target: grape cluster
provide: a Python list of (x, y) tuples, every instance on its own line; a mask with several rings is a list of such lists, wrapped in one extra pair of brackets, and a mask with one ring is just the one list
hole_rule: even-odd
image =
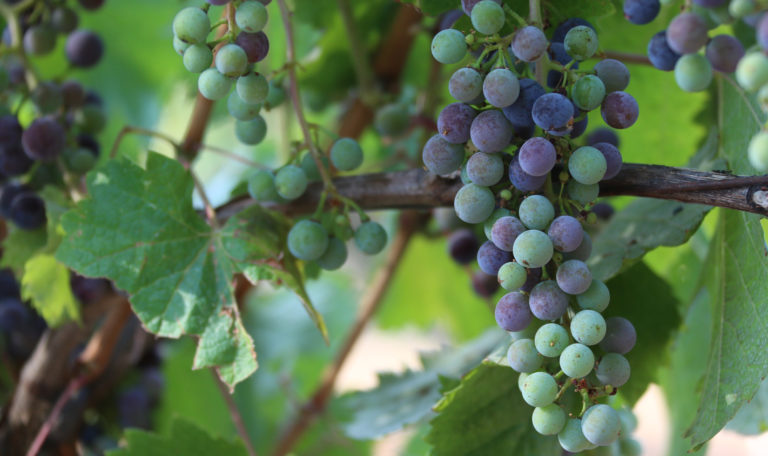
[[(64, 52), (71, 67), (86, 69), (93, 67), (101, 60), (105, 47), (98, 34), (78, 27), (78, 14), (65, 2), (42, 2), (36, 7), (29, 6), (18, 12), (16, 27), (6, 26), (3, 32), (3, 46), (7, 51), (0, 63), (0, 179), (3, 183), (0, 201), (0, 216), (12, 222), (16, 228), (27, 230), (42, 229), (46, 224), (47, 219), (44, 201), (36, 191), (49, 184), (63, 186), (72, 182), (72, 177), (81, 176), (95, 165), (100, 153), (100, 145), (94, 136), (105, 127), (106, 119), (101, 98), (95, 93), (86, 89), (77, 81), (57, 78), (43, 82), (20, 55), (27, 59), (50, 54), (55, 48), (60, 35), (66, 38)], [(80, 1), (81, 7), (90, 10), (98, 9), (104, 2)]]
[[(458, 263), (469, 264), (475, 257), (482, 276), (475, 276), (472, 283), (481, 295), (490, 296), (495, 292), (492, 281), (506, 290), (495, 307), (496, 322), (515, 339), (508, 352), (509, 366), (521, 373), (520, 388), (524, 400), (535, 408), (532, 420), (539, 433), (558, 436), (564, 450), (575, 452), (615, 442), (621, 433), (619, 413), (598, 400), (612, 394), (629, 380), (630, 366), (624, 355), (634, 346), (636, 335), (631, 322), (621, 317), (604, 318), (601, 314), (611, 301), (607, 285), (592, 276), (586, 262), (591, 252), (591, 239), (581, 224), (598, 218), (590, 209), (599, 193), (599, 182), (615, 177), (623, 166), (616, 135), (611, 129), (596, 129), (582, 146), (573, 141), (587, 130), (587, 112), (599, 109), (606, 124), (613, 129), (626, 129), (636, 122), (639, 112), (637, 101), (626, 91), (631, 76), (626, 66), (618, 60), (603, 59), (592, 70), (580, 70), (578, 64), (596, 55), (600, 44), (594, 26), (579, 18), (568, 19), (554, 30), (550, 39), (537, 24), (512, 24), (516, 29), (507, 36), (498, 36), (507, 24), (507, 16), (499, 1), (484, 0), (462, 3), (475, 31), (467, 35), (456, 29), (441, 30), (434, 38), (431, 47), (434, 58), (444, 64), (460, 63), (469, 52), (478, 57), (474, 64), (457, 69), (449, 80), (449, 92), (457, 101), (442, 109), (437, 120), (438, 133), (427, 141), (422, 155), (425, 166), (434, 174), (445, 175), (460, 171), (463, 185), (454, 198), (454, 211), (461, 221), (482, 226), (487, 241), (480, 243), (469, 228), (456, 231), (449, 240), (449, 253)], [(534, 75), (546, 69), (549, 92)], [(573, 394), (581, 399), (576, 406), (569, 402)]]
[(21, 299), (20, 287), (12, 272), (8, 269), (1, 269), (0, 274), (0, 338), (3, 342), (4, 351), (11, 360), (21, 363), (30, 357), (39, 339), (46, 327), (45, 321)]
[[(265, 58), (269, 51), (269, 39), (263, 30), (268, 20), (267, 6), (272, 0), (208, 0), (204, 8), (188, 7), (178, 12), (173, 21), (173, 47), (182, 56), (183, 64), (188, 71), (198, 74), (198, 88), (201, 95), (210, 100), (227, 99), (228, 112), (236, 119), (235, 134), (239, 141), (247, 145), (260, 144), (266, 136), (267, 125), (260, 113), (262, 108), (270, 109), (280, 104), (285, 96), (284, 90), (277, 81), (268, 81), (264, 75), (254, 70), (254, 65)], [(222, 38), (208, 41), (209, 34), (216, 26), (212, 26), (208, 13), (211, 5), (226, 5), (228, 31)]]
[[(657, 68), (664, 71), (674, 71), (675, 80), (681, 89), (690, 92), (704, 91), (710, 84), (715, 73), (734, 75), (737, 82), (746, 92), (756, 92), (758, 101), (764, 111), (768, 113), (768, 58), (766, 54), (768, 47), (768, 17), (764, 3), (747, 0), (696, 0), (673, 19), (665, 30), (660, 31), (651, 38), (647, 50), (650, 62)], [(625, 16), (633, 23), (644, 24), (653, 20), (657, 15), (661, 6), (659, 0), (627, 0), (624, 4)], [(747, 154), (750, 164), (760, 172), (768, 172), (768, 133), (764, 129), (753, 137), (748, 147)], [(723, 33), (711, 36), (710, 31), (723, 24), (734, 24), (738, 22), (755, 29), (756, 46), (747, 50), (737, 37)]]

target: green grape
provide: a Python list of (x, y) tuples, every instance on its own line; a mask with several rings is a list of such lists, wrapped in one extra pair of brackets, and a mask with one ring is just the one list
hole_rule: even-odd
[(546, 435), (555, 435), (562, 431), (566, 423), (567, 417), (565, 412), (558, 404), (550, 404), (546, 406), (535, 408), (532, 414), (532, 423), (534, 428), (539, 434)]
[(523, 200), (519, 208), (519, 218), (527, 228), (538, 230), (545, 230), (553, 220), (555, 213), (554, 208), (549, 200), (545, 197), (541, 195), (532, 195)]
[(434, 58), (439, 62), (445, 64), (450, 64), (457, 63), (463, 59), (467, 52), (467, 47), (464, 36), (460, 31), (453, 29), (445, 29), (436, 34), (431, 43), (431, 51)]
[(575, 315), (572, 319), (570, 329), (575, 340), (584, 345), (595, 345), (602, 341), (606, 333), (606, 323), (601, 314), (593, 310), (582, 310)]
[(742, 87), (748, 91), (755, 91), (768, 82), (768, 58), (761, 52), (751, 52), (744, 56), (738, 63), (735, 74), (737, 80)]
[(267, 23), (268, 17), (268, 13), (266, 8), (261, 2), (255, 1), (249, 1), (243, 3), (237, 7), (235, 14), (235, 21), (238, 27), (249, 33), (255, 33), (261, 31)]
[(300, 167), (293, 165), (287, 165), (279, 170), (275, 176), (275, 185), (277, 193), (282, 197), (288, 200), (293, 200), (300, 197), (305, 191), (308, 184), (308, 180), (306, 175)]
[(570, 341), (567, 330), (559, 324), (553, 323), (547, 323), (540, 328), (536, 333), (535, 338), (535, 343), (536, 349), (543, 356), (552, 358), (559, 357), (563, 350), (568, 346)]
[(267, 100), (269, 91), (269, 83), (263, 75), (256, 73), (251, 73), (244, 76), (239, 77), (236, 84), (236, 91), (241, 98), (245, 101), (253, 104), (265, 102)]
[(580, 79), (573, 85), (571, 97), (575, 105), (582, 110), (589, 111), (595, 109), (601, 105), (606, 94), (606, 89), (604, 84), (601, 79), (593, 75), (586, 75)]
[(638, 423), (637, 418), (630, 408), (625, 407), (618, 410), (618, 415), (620, 420), (621, 426), (621, 436), (628, 436), (636, 430)]
[(68, 148), (64, 150), (63, 154), (62, 154), (66, 165), (69, 170), (77, 174), (83, 174), (91, 170), (95, 166), (97, 159), (93, 152), (80, 146), (79, 148)]
[(598, 404), (589, 408), (585, 413), (582, 419), (581, 429), (584, 436), (591, 444), (603, 446), (609, 445), (618, 439), (621, 428), (620, 420), (617, 412), (610, 406), (603, 404)]
[(590, 146), (583, 146), (575, 150), (572, 154), (568, 162), (568, 169), (573, 178), (578, 182), (584, 185), (590, 185), (595, 184), (601, 180), (605, 175), (607, 168), (607, 162), (602, 152), (595, 148)]
[(526, 403), (535, 407), (543, 407), (550, 404), (554, 401), (558, 391), (558, 387), (554, 378), (549, 374), (545, 372), (534, 372), (527, 376), (522, 387), (522, 396)]
[(493, 226), (497, 220), (503, 217), (511, 215), (511, 212), (507, 209), (503, 208), (499, 208), (494, 210), (492, 214), (484, 222), (483, 229), (487, 239), (492, 241), (492, 230)]
[(83, 106), (75, 112), (75, 125), (84, 133), (89, 133), (94, 134), (103, 130), (107, 122), (106, 114), (104, 110), (101, 106), (91, 104)]
[(222, 74), (229, 77), (237, 77), (245, 73), (248, 63), (248, 58), (244, 49), (236, 44), (227, 44), (220, 48), (216, 54), (215, 59), (215, 65), (217, 70)]
[(247, 121), (255, 119), (258, 116), (262, 106), (260, 103), (252, 104), (245, 101), (241, 98), (237, 91), (232, 91), (229, 96), (227, 102), (227, 109), (231, 116), (240, 121)]
[(507, 359), (508, 363), (515, 371), (523, 373), (529, 373), (534, 372), (541, 368), (543, 362), (543, 358), (537, 351), (533, 340), (529, 339), (519, 339), (511, 344), (507, 352)]
[(211, 24), (207, 14), (202, 9), (194, 7), (187, 7), (178, 12), (173, 21), (173, 31), (175, 36), (185, 43), (193, 44), (204, 43), (209, 33)]
[(570, 29), (567, 33), (564, 40), (564, 46), (567, 53), (577, 61), (585, 60), (591, 57), (596, 53), (599, 44), (596, 33), (591, 27), (580, 25)]
[(269, 81), (269, 89), (267, 97), (264, 104), (266, 109), (269, 110), (274, 108), (280, 105), (285, 101), (286, 97), (286, 92), (284, 88), (277, 82), (273, 81)]
[(525, 268), (516, 262), (507, 262), (499, 269), (497, 277), (500, 284), (505, 290), (511, 291), (516, 290), (523, 286), (527, 279), (527, 272)]
[(709, 61), (705, 56), (698, 54), (687, 54), (679, 58), (674, 69), (675, 80), (680, 88), (688, 92), (697, 92), (705, 90), (711, 83), (713, 76), (713, 72), (712, 67)]
[(174, 36), (173, 41), (173, 45), (174, 49), (178, 54), (183, 56), (184, 53), (191, 45), (179, 39), (178, 37)]
[(379, 133), (384, 136), (398, 136), (406, 132), (410, 125), (410, 117), (407, 106), (400, 103), (393, 103), (381, 107), (376, 113), (374, 120), (374, 126)]
[(518, 387), (521, 392), (522, 392), (523, 386), (525, 381), (530, 374), (526, 373), (520, 373), (519, 377), (518, 378)]
[(593, 279), (588, 289), (583, 293), (576, 296), (577, 302), (582, 309), (588, 309), (600, 312), (604, 311), (610, 303), (610, 292), (607, 286), (603, 282), (596, 279)]
[(347, 258), (347, 247), (343, 241), (336, 237), (331, 237), (327, 249), (316, 261), (321, 268), (327, 270), (335, 270), (343, 266)]
[(480, 223), (485, 221), (493, 212), (495, 204), (495, 199), (493, 194), (488, 188), (475, 185), (476, 184), (469, 184), (462, 187), (457, 193), (454, 200), (454, 208), (457, 215), (461, 220), (467, 223)]
[(200, 73), (210, 67), (213, 60), (213, 55), (211, 49), (205, 44), (195, 44), (186, 49), (183, 55), (183, 64), (187, 70), (193, 73)]
[(585, 205), (590, 203), (597, 199), (599, 192), (599, 184), (592, 184), (588, 185), (582, 184), (575, 180), (570, 180), (566, 187), (566, 191), (569, 197), (580, 204)]
[(213, 101), (223, 99), (229, 92), (231, 88), (231, 80), (222, 74), (214, 68), (210, 68), (203, 71), (200, 75), (198, 81), (198, 88), (201, 94), (206, 98)]
[(237, 121), (235, 125), (235, 130), (236, 136), (243, 144), (250, 145), (255, 145), (260, 143), (265, 138), (267, 130), (267, 125), (263, 118), (259, 114), (252, 119), (247, 121)]
[(642, 456), (642, 445), (637, 441), (633, 439), (621, 439), (619, 442), (620, 451), (622, 456)]
[(754, 12), (755, 8), (754, 0), (730, 0), (728, 8), (729, 13), (732, 17), (736, 19), (740, 19)]
[(248, 178), (248, 192), (252, 198), (259, 202), (277, 201), (281, 199), (276, 190), (274, 176), (270, 171), (264, 170), (257, 170)]
[(567, 419), (567, 421), (562, 431), (558, 435), (558, 441), (563, 449), (571, 453), (579, 453), (588, 449), (592, 448), (592, 444), (587, 440), (582, 431), (581, 420), (574, 418)]
[(751, 165), (760, 172), (768, 172), (768, 132), (762, 131), (756, 134), (751, 140), (748, 146), (748, 158)]
[(486, 35), (492, 35), (498, 32), (504, 26), (505, 18), (505, 14), (500, 4), (490, 0), (482, 0), (472, 8), (470, 16), (473, 27), (480, 33)]
[(354, 237), (355, 243), (359, 250), (366, 254), (371, 255), (377, 254), (385, 247), (387, 240), (387, 236), (386, 232), (381, 225), (373, 221), (369, 221), (361, 224), (355, 232)]
[(600, 382), (606, 385), (610, 385), (618, 388), (622, 386), (629, 380), (631, 371), (629, 362), (625, 357), (617, 353), (607, 353), (600, 361), (595, 371), (597, 377)]
[[(323, 178), (318, 169), (314, 159), (311, 153), (306, 153), (303, 157), (300, 164), (301, 167), (305, 172), (310, 182), (319, 181)], [(322, 156), (321, 161), (325, 168), (327, 169), (329, 165), (329, 161), (326, 156)]]
[(547, 234), (537, 230), (529, 230), (520, 234), (516, 239), (513, 245), (513, 254), (516, 261), (528, 268), (536, 268), (545, 266), (551, 260), (553, 252), (553, 246), (551, 241)]
[(320, 224), (316, 222), (308, 220), (301, 220), (292, 227), (287, 236), (287, 244), (290, 251), (296, 258), (307, 261), (315, 260), (321, 257), (328, 247), (329, 239), (326, 229)]
[(578, 343), (574, 343), (565, 348), (561, 354), (559, 360), (560, 366), (563, 371), (568, 377), (577, 378), (582, 378), (588, 375), (593, 369), (595, 362), (594, 355), (590, 348), (585, 345)]
[(350, 171), (359, 167), (363, 161), (363, 152), (358, 142), (351, 138), (341, 138), (334, 143), (330, 151), (330, 157), (331, 161), (336, 168), (342, 171)]

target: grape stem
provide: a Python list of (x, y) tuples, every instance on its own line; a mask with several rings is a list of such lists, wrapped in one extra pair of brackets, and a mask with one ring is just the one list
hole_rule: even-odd
[(233, 423), (241, 439), (245, 445), (248, 456), (258, 456), (252, 441), (245, 426), (242, 416), (235, 402), (231, 396), (231, 393), (229, 388), (222, 380), (214, 368), (210, 369), (217, 387), (225, 403)]
[[(563, 385), (560, 389), (555, 397), (554, 401), (555, 401), (559, 400), (562, 396), (568, 389), (568, 388), (572, 386), (572, 378), (568, 377), (565, 381)], [(558, 374), (558, 375), (562, 375), (563, 373), (561, 370)]]

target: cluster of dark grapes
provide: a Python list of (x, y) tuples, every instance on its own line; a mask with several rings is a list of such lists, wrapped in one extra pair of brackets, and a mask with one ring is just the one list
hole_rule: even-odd
[[(765, 53), (768, 48), (768, 17), (765, 3), (752, 0), (693, 0), (692, 4), (687, 3), (685, 9), (670, 22), (667, 28), (653, 36), (648, 45), (648, 56), (654, 67), (666, 71), (674, 70), (675, 80), (681, 89), (691, 92), (704, 91), (712, 82), (714, 71), (728, 76), (733, 74), (741, 87), (748, 92), (756, 92), (758, 100), (764, 111), (768, 113), (768, 58)], [(647, 24), (656, 18), (664, 1), (654, 0), (625, 0), (624, 13), (628, 20), (636, 24)], [(768, 132), (762, 130), (753, 137), (747, 152), (748, 158), (753, 167), (762, 172), (768, 171)], [(756, 29), (756, 47), (746, 51), (741, 41), (734, 36), (723, 33), (710, 37), (710, 31), (724, 24), (732, 24), (738, 21)]]
[(46, 327), (45, 321), (21, 299), (20, 287), (12, 272), (3, 268), (0, 272), (0, 336), (3, 343), (3, 351), (16, 363), (23, 363), (32, 353), (39, 339)]
[[(259, 144), (266, 137), (267, 125), (260, 113), (261, 109), (278, 105), (286, 95), (280, 86), (254, 70), (254, 65), (265, 58), (269, 51), (269, 39), (263, 31), (268, 19), (267, 6), (272, 0), (208, 0), (204, 8), (188, 7), (181, 10), (173, 20), (174, 48), (182, 56), (185, 68), (192, 73), (199, 73), (198, 84), (199, 92), (208, 100), (219, 100), (227, 97), (228, 112), (236, 119), (235, 128), (236, 137), (244, 144), (251, 145)], [(213, 28), (208, 13), (209, 5), (225, 5), (233, 10), (231, 16), (227, 19), (230, 29), (221, 39), (207, 40)]]
[[(556, 27), (550, 39), (538, 25), (518, 23), (519, 14), (507, 14), (500, 1), (489, 0), (461, 2), (475, 30), (467, 34), (455, 29), (442, 30), (434, 37), (431, 48), (434, 58), (444, 64), (460, 63), (470, 51), (477, 59), (474, 64), (457, 69), (449, 80), (449, 92), (458, 101), (445, 107), (437, 118), (438, 134), (429, 139), (423, 150), (423, 162), (432, 174), (447, 175), (461, 170), (463, 185), (455, 197), (454, 208), (458, 218), (467, 223), (481, 225), (488, 240), (477, 248), (477, 263), (482, 272), (494, 278), (507, 291), (494, 308), (497, 323), (515, 339), (508, 351), (508, 364), (521, 374), (519, 385), (524, 400), (535, 408), (532, 419), (535, 429), (543, 435), (557, 435), (562, 448), (573, 453), (618, 442), (623, 429), (618, 411), (600, 401), (629, 381), (630, 367), (625, 355), (636, 344), (635, 328), (625, 318), (601, 316), (611, 300), (608, 286), (593, 277), (586, 262), (591, 252), (591, 240), (581, 224), (602, 215), (610, 216), (610, 208), (589, 211), (599, 192), (599, 182), (617, 176), (623, 163), (616, 136), (611, 130), (597, 131), (583, 147), (573, 141), (586, 130), (588, 112), (599, 108), (606, 124), (618, 130), (632, 126), (638, 118), (638, 103), (625, 91), (631, 75), (623, 62), (604, 58), (591, 70), (578, 70), (578, 64), (596, 55), (599, 41), (594, 28), (585, 20), (573, 17)], [(459, 231), (450, 241), (452, 256), (465, 264), (473, 260), (469, 253), (477, 244), (471, 231)], [(508, 21), (517, 29), (507, 36), (499, 36)], [(545, 77), (551, 92), (535, 79), (536, 72)], [(576, 407), (571, 399), (574, 394), (579, 400)]]
[[(7, 51), (0, 64), (0, 178), (4, 182), (0, 207), (0, 215), (13, 223), (18, 229), (31, 230), (40, 229), (46, 225), (45, 203), (36, 191), (45, 185), (51, 184), (64, 186), (69, 183), (71, 177), (82, 175), (94, 166), (100, 153), (100, 146), (94, 135), (102, 130), (106, 121), (101, 99), (96, 93), (87, 90), (75, 80), (58, 80), (40, 81), (28, 62), (31, 57), (47, 55), (53, 51), (59, 35), (66, 36), (65, 53), (71, 68), (92, 68), (101, 60), (104, 50), (103, 42), (97, 34), (84, 29), (78, 29), (78, 14), (64, 2), (41, 2), (37, 8), (29, 7), (17, 12), (18, 24), (7, 24), (3, 34), (3, 46)], [(90, 10), (98, 9), (104, 1), (79, 0), (81, 7)], [(19, 114), (30, 112), (32, 120), (22, 125)]]

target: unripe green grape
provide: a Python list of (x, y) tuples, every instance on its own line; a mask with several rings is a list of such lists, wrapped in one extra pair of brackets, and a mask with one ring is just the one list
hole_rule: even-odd
[(526, 403), (535, 407), (543, 407), (550, 404), (554, 401), (558, 391), (558, 387), (554, 378), (549, 374), (545, 372), (534, 372), (526, 377), (522, 387), (522, 396)]
[(474, 184), (469, 184), (464, 186), (457, 192), (454, 202), (454, 208), (458, 217), (463, 221), (467, 223), (479, 223), (483, 222), (492, 214), (495, 204), (495, 199), (493, 194), (488, 188), (478, 186)]
[(523, 386), (526, 379), (530, 374), (526, 373), (520, 373), (519, 377), (518, 378), (518, 387), (521, 392), (522, 392)]
[(762, 52), (751, 52), (742, 58), (738, 63), (735, 74), (737, 80), (742, 87), (748, 91), (755, 91), (768, 82), (768, 58)]
[(577, 378), (582, 378), (587, 376), (593, 369), (595, 361), (594, 355), (590, 348), (585, 345), (578, 343), (570, 345), (564, 349), (560, 356), (559, 361), (560, 366), (563, 371), (568, 377)]
[(220, 48), (217, 53), (215, 59), (215, 65), (217, 70), (222, 74), (229, 77), (236, 77), (241, 75), (245, 72), (248, 65), (248, 60), (247, 55), (243, 48), (236, 44), (227, 44)]
[(231, 88), (231, 80), (214, 68), (209, 68), (201, 73), (198, 80), (198, 88), (201, 94), (206, 98), (213, 101), (223, 99), (229, 92)]
[(174, 49), (178, 54), (183, 56), (184, 52), (192, 45), (179, 39), (178, 37), (174, 36), (173, 41), (173, 45)]
[(591, 27), (580, 25), (570, 29), (566, 35), (564, 41), (564, 46), (567, 53), (577, 61), (585, 60), (593, 56), (597, 51), (599, 44), (596, 33)]
[(381, 225), (373, 221), (368, 221), (360, 225), (355, 232), (354, 237), (356, 246), (365, 254), (372, 255), (379, 253), (385, 247), (387, 240), (387, 236), (386, 232)]
[(593, 310), (582, 310), (573, 317), (570, 328), (574, 339), (580, 343), (586, 345), (595, 345), (602, 341), (605, 336), (606, 330), (606, 325), (605, 320), (600, 313)]
[(292, 227), (287, 236), (287, 244), (290, 251), (296, 258), (307, 261), (315, 260), (321, 257), (328, 247), (329, 239), (326, 229), (320, 224), (316, 222), (308, 220), (301, 220)]
[(249, 1), (243, 3), (236, 9), (235, 16), (235, 20), (238, 27), (247, 32), (251, 33), (255, 33), (262, 30), (266, 24), (268, 19), (268, 13), (266, 7), (261, 3), (257, 1)]
[(346, 261), (348, 254), (346, 245), (343, 241), (336, 237), (329, 238), (328, 246), (326, 250), (316, 261), (321, 268), (327, 270), (335, 270), (343, 266)]
[(282, 197), (288, 200), (293, 200), (299, 197), (305, 192), (308, 182), (306, 175), (300, 167), (293, 165), (287, 165), (279, 170), (275, 176), (275, 185), (277, 193)]
[(77, 174), (83, 174), (91, 170), (95, 166), (97, 159), (93, 152), (80, 146), (79, 148), (68, 148), (64, 150), (63, 157), (68, 169)]
[(210, 67), (213, 60), (213, 54), (210, 48), (205, 44), (195, 44), (186, 49), (183, 55), (183, 64), (187, 70), (193, 73), (200, 73)]
[(239, 77), (236, 84), (236, 91), (243, 100), (249, 103), (263, 103), (267, 99), (269, 92), (269, 83), (263, 75), (256, 73), (252, 73)]
[(731, 0), (728, 9), (729, 13), (732, 17), (736, 19), (740, 19), (752, 13), (755, 9), (754, 0)]
[(519, 218), (528, 229), (545, 230), (553, 220), (555, 213), (554, 208), (549, 200), (545, 197), (541, 195), (532, 195), (523, 200), (519, 208)]
[(607, 162), (604, 155), (596, 148), (589, 146), (583, 146), (575, 150), (572, 154), (568, 162), (568, 169), (572, 177), (578, 182), (584, 185), (590, 185), (598, 183), (605, 175), (607, 168)]
[(235, 132), (237, 137), (243, 144), (250, 145), (255, 145), (260, 143), (265, 138), (267, 129), (266, 123), (260, 115), (258, 115), (249, 121), (237, 121), (235, 125)]
[(748, 158), (751, 165), (760, 172), (768, 172), (768, 132), (762, 131), (756, 134), (751, 140), (748, 146)]
[(768, 112), (768, 83), (759, 89), (757, 93), (756, 98), (763, 112)]
[(571, 453), (579, 453), (592, 447), (591, 443), (586, 439), (581, 429), (581, 420), (574, 418), (567, 419), (567, 421), (562, 431), (558, 435), (558, 441), (563, 449)]
[(629, 363), (625, 357), (617, 353), (607, 353), (600, 361), (596, 369), (596, 375), (599, 381), (606, 385), (610, 385), (617, 388), (623, 386), (629, 379), (631, 371)]
[(336, 168), (342, 171), (350, 171), (359, 167), (363, 161), (363, 152), (358, 142), (351, 138), (341, 138), (332, 145), (330, 152), (330, 157), (331, 161)]
[(269, 89), (267, 97), (264, 104), (265, 108), (268, 110), (272, 109), (280, 105), (285, 101), (286, 97), (286, 92), (282, 85), (274, 81), (269, 81)]
[(543, 362), (543, 358), (537, 351), (533, 340), (529, 339), (519, 339), (511, 344), (507, 352), (507, 359), (508, 363), (515, 371), (523, 373), (531, 373), (540, 369)]
[(516, 261), (528, 268), (536, 268), (545, 266), (552, 258), (553, 250), (553, 245), (547, 234), (537, 230), (529, 230), (520, 234), (516, 239), (513, 245), (513, 254)]
[(202, 9), (194, 7), (187, 7), (178, 12), (173, 21), (173, 29), (174, 35), (184, 42), (192, 44), (204, 43), (209, 33), (211, 24), (208, 15)]
[(464, 36), (460, 31), (453, 29), (445, 29), (436, 34), (431, 43), (431, 51), (434, 58), (439, 62), (445, 64), (450, 64), (457, 63), (463, 59), (467, 52), (467, 47)]
[(270, 171), (264, 170), (257, 170), (248, 178), (248, 192), (252, 198), (259, 202), (277, 201), (281, 198), (276, 191), (274, 175)]
[(581, 429), (584, 436), (591, 444), (603, 446), (609, 445), (618, 439), (621, 427), (619, 417), (616, 411), (610, 406), (603, 404), (598, 404), (591, 407), (585, 413), (582, 419)]
[(506, 290), (511, 291), (516, 290), (523, 286), (527, 279), (527, 272), (525, 268), (516, 262), (507, 262), (499, 270), (497, 276), (500, 285)]
[(550, 404), (546, 406), (535, 408), (532, 414), (532, 423), (534, 428), (539, 434), (546, 435), (555, 435), (562, 431), (566, 423), (567, 417), (565, 412), (558, 404)]
[(77, 13), (73, 10), (65, 6), (60, 6), (53, 9), (51, 16), (51, 23), (54, 29), (59, 33), (64, 34), (68, 34), (74, 31), (77, 27), (79, 21)]
[(599, 192), (599, 184), (593, 184), (587, 185), (580, 183), (574, 179), (571, 179), (566, 186), (566, 192), (569, 197), (580, 204), (585, 205), (590, 203), (597, 199)]
[[(310, 182), (316, 181), (320, 181), (322, 178), (322, 176), (311, 153), (308, 153), (304, 155), (300, 164), (301, 167), (305, 172)], [(329, 161), (326, 156), (322, 156), (321, 161), (326, 169), (327, 169), (329, 165)]]
[(569, 344), (570, 341), (567, 330), (560, 325), (555, 323), (546, 323), (536, 332), (535, 341), (536, 348), (541, 355), (551, 358), (558, 357)]
[(500, 4), (490, 0), (482, 0), (473, 7), (470, 16), (473, 27), (480, 33), (486, 35), (492, 35), (498, 32), (503, 27), (505, 20), (505, 14)]
[(407, 106), (400, 103), (391, 103), (379, 108), (374, 119), (374, 126), (381, 135), (388, 136), (398, 136), (407, 131), (410, 125), (410, 117)]
[(488, 240), (492, 241), (492, 230), (493, 226), (497, 220), (503, 217), (511, 215), (511, 212), (507, 209), (503, 208), (499, 208), (494, 210), (491, 214), (483, 223), (484, 234)]
[(39, 24), (31, 27), (24, 33), (23, 40), (24, 49), (28, 54), (37, 55), (45, 55), (50, 53), (55, 48), (57, 35), (55, 31), (49, 24)]
[(708, 87), (712, 80), (713, 74), (712, 67), (708, 59), (702, 55), (698, 54), (687, 54), (679, 58), (674, 69), (675, 79), (679, 87), (685, 91), (690, 92), (696, 92), (704, 90)]
[(630, 439), (621, 439), (619, 442), (620, 451), (622, 456), (641, 456), (643, 447), (639, 442), (633, 439), (629, 438)]
[(588, 309), (600, 312), (604, 311), (610, 303), (610, 292), (607, 286), (603, 282), (596, 279), (593, 279), (588, 289), (583, 293), (576, 296), (577, 302), (582, 309)]
[(252, 120), (258, 116), (262, 106), (260, 103), (251, 104), (243, 100), (240, 96), (237, 91), (232, 91), (229, 96), (227, 102), (227, 108), (229, 113), (236, 119), (242, 121), (247, 121)]
[(593, 75), (586, 75), (580, 79), (573, 85), (571, 97), (575, 105), (582, 110), (589, 111), (595, 109), (601, 105), (606, 94), (606, 89), (604, 84), (601, 79)]
[(107, 122), (106, 114), (104, 110), (101, 106), (91, 104), (83, 106), (76, 111), (75, 116), (75, 123), (82, 132), (94, 134), (103, 130)]

